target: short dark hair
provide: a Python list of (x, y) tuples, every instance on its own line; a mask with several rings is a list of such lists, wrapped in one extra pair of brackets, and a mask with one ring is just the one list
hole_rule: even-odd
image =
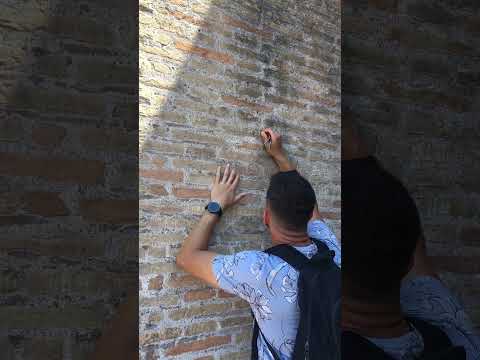
[(279, 220), (287, 229), (298, 231), (306, 231), (307, 225), (309, 221), (316, 203), (316, 198), (315, 193), (310, 183), (295, 170), (280, 172), (273, 175), (270, 180), (270, 184), (268, 188), (266, 196), (268, 205), (275, 218)]
[(342, 275), (345, 279), (343, 283), (348, 285), (352, 296), (372, 296), (376, 298), (380, 298), (399, 291), (401, 279), (405, 276), (409, 269), (418, 240), (421, 234), (421, 224), (417, 208), (415, 203), (402, 183), (379, 165), (378, 161), (373, 156), (361, 159), (343, 160), (341, 169), (342, 177)]

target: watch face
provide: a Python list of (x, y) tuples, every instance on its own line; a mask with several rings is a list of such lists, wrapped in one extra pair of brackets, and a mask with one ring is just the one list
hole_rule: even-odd
[(208, 205), (208, 211), (211, 212), (215, 213), (219, 211), (220, 211), (220, 205), (218, 203), (214, 202), (210, 202)]

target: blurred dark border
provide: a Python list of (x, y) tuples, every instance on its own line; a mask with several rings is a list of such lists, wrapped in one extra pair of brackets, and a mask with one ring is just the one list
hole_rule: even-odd
[(138, 285), (138, 1), (90, 0), (14, 1), (6, 0), (0, 6), (0, 265), (1, 359), (92, 359), (96, 346), (114, 324), (128, 324), (127, 330), (117, 336), (117, 348), (126, 350), (125, 343), (135, 354), (138, 343), (137, 309)]
[[(459, 298), (476, 328), (480, 328), (480, 237), (479, 217), (480, 193), (480, 123), (479, 119), (480, 77), (479, 59), (480, 55), (480, 4), (475, 1), (401, 1), (397, 0), (381, 1), (372, 0), (352, 1), (342, 1), (342, 122), (351, 121), (366, 141), (368, 149), (378, 158), (385, 167), (405, 184), (418, 205), (426, 240), (427, 253), (448, 288)], [(344, 264), (350, 260), (345, 256), (348, 252), (344, 243)]]

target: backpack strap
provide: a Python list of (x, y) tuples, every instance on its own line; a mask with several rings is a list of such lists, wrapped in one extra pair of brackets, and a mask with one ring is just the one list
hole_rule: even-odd
[(252, 347), (251, 360), (258, 360), (258, 352), (257, 339), (259, 335), (263, 338), (264, 342), (267, 346), (270, 352), (273, 356), (274, 360), (281, 360), (276, 351), (273, 347), (268, 341), (263, 334), (252, 312), (252, 314), (254, 321), (254, 325), (252, 339)]
[(257, 340), (259, 333), (259, 327), (254, 315), (253, 312), (252, 313), (254, 324), (252, 336), (251, 351), (251, 360), (258, 360), (259, 356), (258, 355), (258, 349)]
[[(264, 250), (264, 252), (278, 257), (293, 267), (298, 271), (309, 262), (308, 258), (291, 246), (285, 244), (281, 244)], [(260, 334), (263, 338), (273, 356), (275, 360), (280, 360), (275, 350), (266, 339), (260, 329), (256, 320), (253, 315), (254, 321), (254, 325), (252, 337), (252, 342), (251, 346), (252, 350), (251, 355), (251, 360), (258, 360), (258, 352), (257, 339)]]
[(439, 345), (443, 347), (447, 348), (451, 346), (451, 342), (447, 335), (443, 331), (437, 327), (423, 320), (416, 318), (410, 317), (406, 317), (407, 321), (413, 325), (417, 329), (421, 335), (423, 339), (424, 345), (424, 352), (427, 353), (437, 350)]
[(424, 344), (423, 359), (427, 360), (456, 359), (466, 359), (466, 352), (463, 346), (452, 346), (452, 343), (446, 334), (438, 327), (418, 318), (411, 317), (407, 317), (407, 319), (420, 333), (423, 339)]
[[(420, 358), (424, 360), (466, 360), (466, 353), (464, 348), (460, 346), (453, 346), (447, 335), (441, 330), (435, 326), (417, 318), (406, 318), (420, 333), (423, 339), (424, 345), (424, 349)], [(342, 331), (342, 360), (352, 360), (358, 358), (358, 354), (367, 355), (369, 360), (391, 360), (393, 359), (379, 347), (367, 339), (362, 336), (349, 331)]]
[[(297, 250), (292, 246), (284, 244), (280, 244), (263, 251), (267, 253), (276, 256), (280, 258), (298, 271), (300, 271), (310, 261), (307, 257)], [(322, 242), (312, 238), (311, 239), (316, 245), (318, 250), (316, 255), (314, 256), (315, 260), (318, 258), (333, 259), (334, 251), (332, 251)]]
[[(324, 243), (312, 238), (310, 239), (317, 245), (317, 253), (310, 259), (292, 246), (284, 244), (279, 245), (263, 250), (267, 253), (279, 257), (299, 272), (308, 264), (323, 265), (333, 261), (335, 253), (328, 248)], [(307, 323), (304, 322), (311, 319), (306, 319), (305, 316), (308, 318), (309, 314), (304, 314), (300, 319), (292, 360), (304, 359), (308, 350), (305, 345), (309, 335), (309, 329), (306, 329)], [(275, 351), (264, 337), (265, 342), (269, 348), (270, 352), (274, 354), (275, 360), (277, 360), (277, 355)], [(253, 339), (255, 345), (253, 344), (252, 349), (258, 353), (256, 346), (256, 340), (259, 332), (255, 333), (255, 328)], [(299, 298), (303, 297), (299, 292)], [(301, 281), (301, 275), (298, 280)], [(303, 305), (299, 304), (301, 308)], [(255, 320), (255, 327), (257, 325)]]

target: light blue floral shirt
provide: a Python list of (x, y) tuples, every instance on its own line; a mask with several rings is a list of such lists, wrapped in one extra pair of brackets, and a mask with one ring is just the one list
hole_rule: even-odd
[[(236, 295), (249, 302), (255, 317), (262, 332), (282, 360), (291, 359), (300, 316), (297, 299), (297, 287), (298, 273), (295, 269), (278, 257), (267, 254), (262, 251), (245, 251), (230, 255), (219, 255), (214, 258), (212, 265), (219, 287), (228, 292)], [(324, 243), (335, 252), (334, 262), (341, 267), (341, 249), (336, 237), (324, 221), (314, 220), (308, 223), (308, 235)], [(273, 360), (273, 357), (260, 335), (257, 340), (259, 355), (259, 360)], [(317, 246), (313, 243), (309, 245), (295, 248), (311, 259), (317, 251)]]
[[(480, 360), (480, 339), (460, 302), (446, 287), (440, 280), (429, 276), (421, 276), (404, 280), (401, 289), (401, 303), (403, 311), (407, 316), (419, 318), (440, 328), (449, 338), (453, 345), (459, 345), (465, 348), (468, 360)], [(397, 338), (384, 339), (376, 338), (368, 338), (396, 360), (415, 360), (423, 351), (424, 345), (421, 334), (414, 328), (409, 333)]]

